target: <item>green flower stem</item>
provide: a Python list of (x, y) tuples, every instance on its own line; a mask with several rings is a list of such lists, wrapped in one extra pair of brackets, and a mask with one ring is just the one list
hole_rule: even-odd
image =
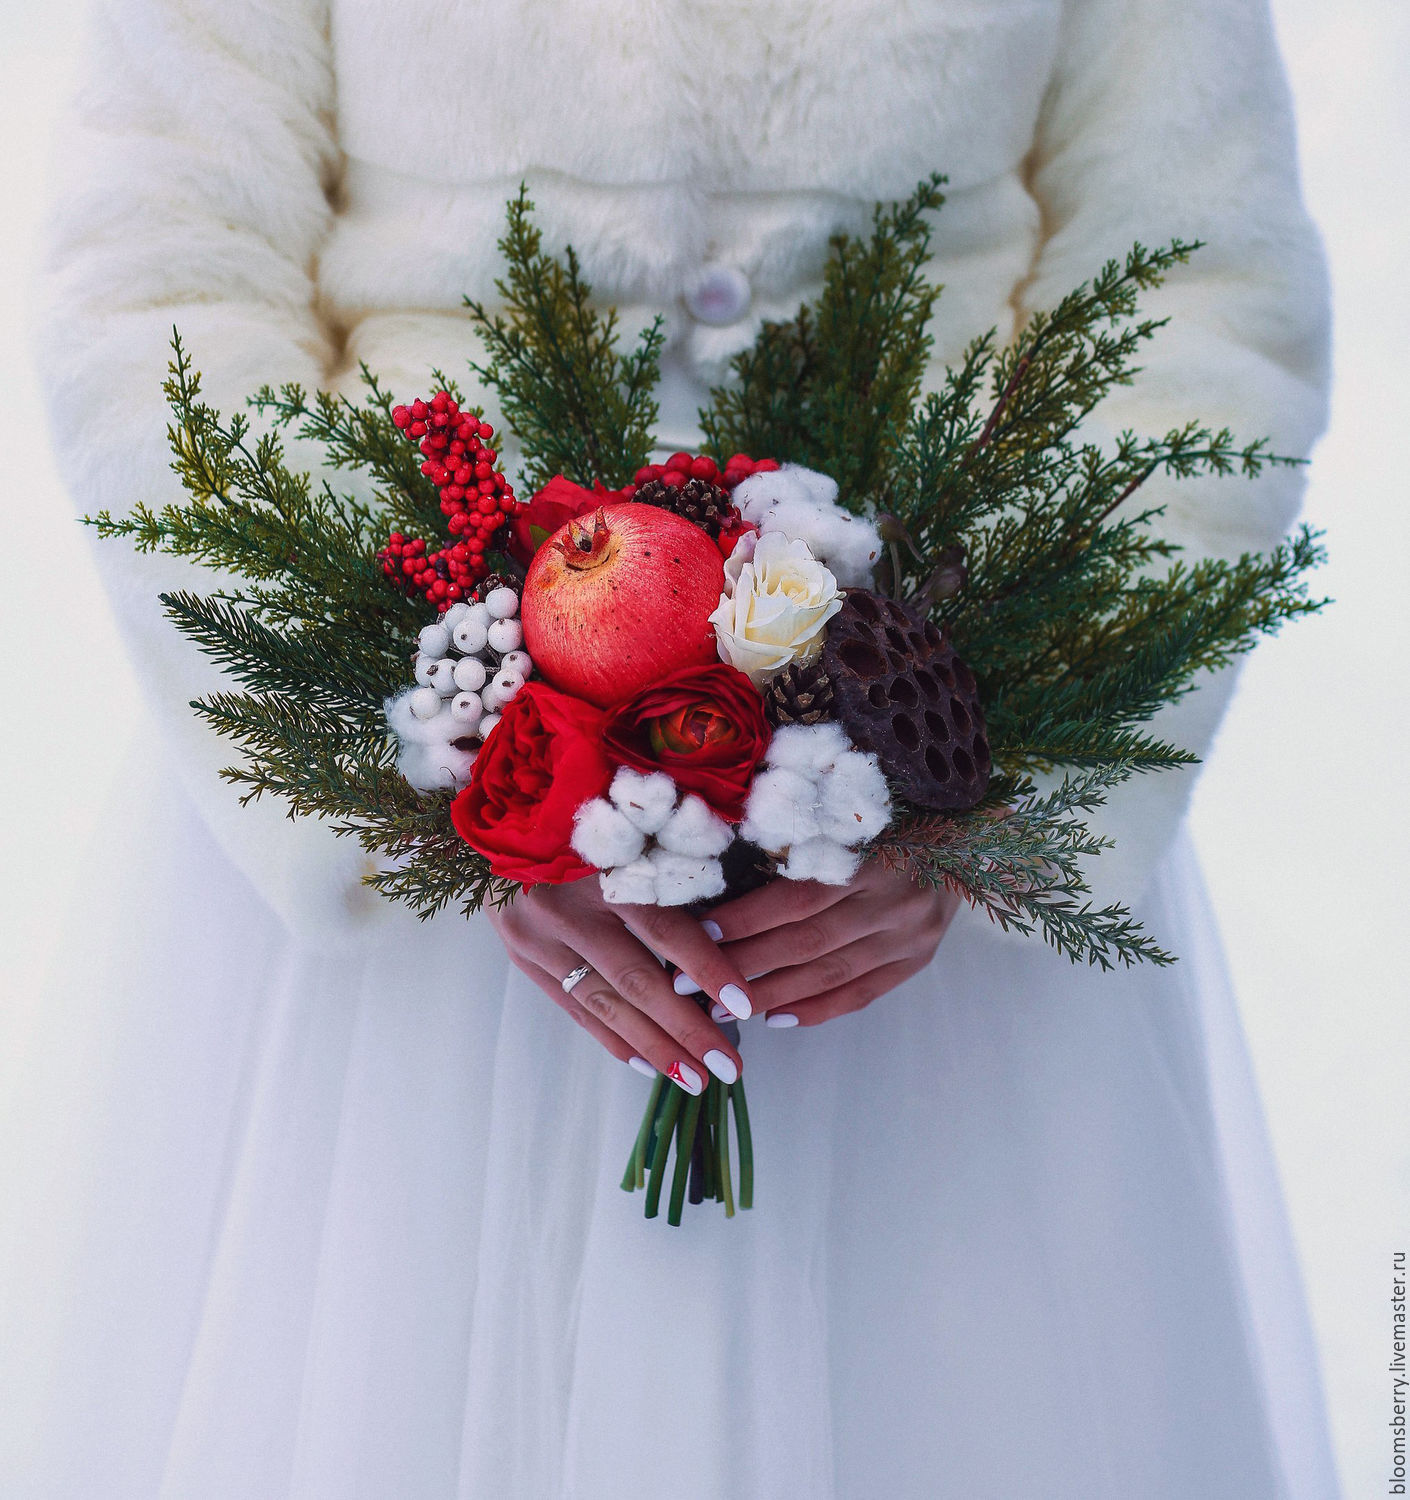
[(714, 1142), (714, 1162), (719, 1189), (719, 1198), (724, 1204), (726, 1217), (732, 1217), (735, 1211), (730, 1164), (728, 1113), (729, 1091), (725, 1085), (718, 1084), (713, 1087), (711, 1100), (713, 1116)]
[(753, 1165), (752, 1142), (747, 1104), (742, 1080), (730, 1086), (729, 1091), (733, 1103), (738, 1144), (740, 1177), (738, 1199), (740, 1209), (752, 1209), (753, 1185)]
[(712, 1079), (705, 1093), (700, 1129), (704, 1136), (703, 1149), (701, 1154), (702, 1186), (705, 1202), (716, 1200), (719, 1196), (719, 1187), (715, 1146), (713, 1130), (718, 1113), (718, 1101), (722, 1097), (723, 1087), (717, 1080)]
[(668, 1212), (668, 1224), (679, 1226), (681, 1221), (695, 1136), (700, 1123), (702, 1096), (698, 1094), (689, 1097), (680, 1116), (676, 1153), (676, 1161)]
[(665, 1169), (675, 1125), (681, 1109), (682, 1098), (686, 1097), (680, 1087), (672, 1086), (665, 1091), (659, 1115), (655, 1145), (652, 1155), (646, 1189), (645, 1218), (657, 1217)]
[(666, 1082), (665, 1076), (658, 1074), (653, 1084), (641, 1123), (621, 1185), (624, 1191), (630, 1192), (644, 1187), (646, 1157), (652, 1126), (661, 1094)]

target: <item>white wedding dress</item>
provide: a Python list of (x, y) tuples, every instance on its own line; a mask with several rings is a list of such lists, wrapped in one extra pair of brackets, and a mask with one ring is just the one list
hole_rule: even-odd
[[(962, 913), (928, 970), (864, 1013), (811, 1030), (742, 1029), (757, 1161), (757, 1207), (731, 1221), (702, 1208), (673, 1231), (617, 1186), (647, 1090), (511, 969), (486, 922), (372, 911), (357, 895), (357, 853), (264, 807), (241, 811), (213, 773), (226, 755), (183, 708), (212, 678), (151, 605), (182, 569), (108, 548), (104, 561), (160, 726), (134, 753), (95, 843), (50, 991), (7, 1027), (0, 1216), (0, 1495), (21, 1500), (1153, 1500), (1333, 1500), (1336, 1492), (1296, 1267), (1233, 1004), (1179, 821), (1189, 778), (1153, 778), (1111, 809), (1121, 852), (1105, 873), (1182, 961), (1104, 976)], [(120, 0), (99, 7), (99, 61), (65, 144), (79, 176), (58, 209), (44, 355), (65, 461), (83, 510), (161, 497), (165, 477), (158, 382), (173, 321), (226, 405), (267, 378), (338, 382), (364, 357), (409, 396), (474, 351), (457, 298), (489, 284), (502, 201), (527, 171), (554, 244), (571, 236), (605, 297), (671, 318), (661, 436), (684, 445), (694, 404), (729, 354), (814, 283), (829, 233), (943, 165), (953, 193), (936, 229), (937, 371), (974, 334), (1050, 302), (1133, 238), (1204, 233), (1214, 248), (1158, 302), (1177, 322), (1092, 431), (1163, 430), (1190, 413), (1305, 450), (1325, 408), (1325, 296), (1315, 238), (1298, 205), (1285, 100), (1263, 8), (1253, 0), (929, 0), (905, 10), (853, 1), (566, 6), (559, 0), (404, 5)], [(1296, 508), (1294, 477), (1180, 490), (1163, 525), (1204, 552), (1268, 545)], [(532, 106), (474, 107), (487, 59), (532, 59)], [(1170, 732), (1202, 749), (1228, 692), (1209, 684), (1170, 720)]]

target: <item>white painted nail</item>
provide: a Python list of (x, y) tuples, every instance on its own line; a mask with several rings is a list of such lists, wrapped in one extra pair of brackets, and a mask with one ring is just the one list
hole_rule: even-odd
[(682, 971), (677, 973), (673, 980), (673, 990), (679, 995), (686, 996), (700, 992), (702, 987), (690, 977)]
[(657, 1075), (657, 1069), (645, 1059), (639, 1056), (633, 1056), (627, 1060), (629, 1066), (643, 1075), (654, 1079)]
[(712, 941), (719, 942), (724, 938), (723, 930), (718, 923), (708, 918), (702, 920), (700, 925), (705, 933)]
[(711, 1020), (718, 1024), (730, 1021), (735, 1019), (729, 1010), (717, 1001), (712, 1003), (710, 1012)]
[(770, 1012), (766, 1018), (766, 1026), (773, 1028), (780, 1029), (795, 1027), (799, 1024), (797, 1016), (786, 1012)]
[(703, 1088), (703, 1081), (698, 1073), (687, 1064), (678, 1061), (672, 1063), (667, 1070), (667, 1075), (690, 1095), (699, 1095)]
[(741, 1020), (749, 1018), (752, 1014), (752, 1004), (746, 993), (738, 985), (728, 984), (723, 987), (719, 993), (718, 999), (735, 1018)]
[(738, 1078), (738, 1069), (732, 1058), (718, 1049), (711, 1049), (704, 1054), (703, 1060), (715, 1077), (727, 1084), (733, 1084)]

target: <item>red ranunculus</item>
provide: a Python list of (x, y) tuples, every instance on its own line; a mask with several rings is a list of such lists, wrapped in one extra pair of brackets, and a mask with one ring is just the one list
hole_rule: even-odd
[(610, 712), (604, 733), (606, 753), (622, 763), (645, 771), (660, 769), (668, 773), (683, 791), (694, 793), (729, 822), (740, 820), (752, 775), (765, 754), (770, 736), (759, 693), (745, 674), (722, 662), (679, 670)]
[(517, 560), (527, 566), (540, 546), (570, 520), (582, 515), (594, 513), (608, 493), (599, 482), (594, 489), (587, 489), (559, 475), (551, 479), (530, 500), (525, 510), (516, 515), (512, 522), (507, 550)]
[(458, 833), (470, 846), (488, 858), (493, 874), (528, 885), (572, 881), (593, 872), (570, 847), (574, 816), (582, 803), (607, 791), (614, 769), (603, 752), (602, 736), (606, 715), (593, 705), (534, 681), (524, 686), (506, 708), (476, 760), (469, 785), (452, 803), (451, 816)]

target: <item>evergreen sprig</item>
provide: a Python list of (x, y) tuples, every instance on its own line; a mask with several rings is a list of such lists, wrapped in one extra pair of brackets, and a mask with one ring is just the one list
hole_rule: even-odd
[(826, 473), (838, 481), (841, 502), (858, 511), (882, 496), (920, 387), (931, 348), (928, 326), (939, 291), (924, 275), (932, 237), (929, 217), (943, 205), (942, 177), (935, 174), (902, 203), (876, 206), (870, 239), (834, 236), (821, 294), (787, 322), (765, 322), (754, 344), (731, 361), (732, 381), (712, 391), (699, 420), (707, 446), (721, 457), (739, 451), (759, 456), (779, 456)]
[(495, 284), (505, 311), (491, 314), (478, 300), (464, 299), (486, 347), (487, 362), (471, 364), (472, 371), (499, 394), (504, 415), (521, 446), (525, 487), (534, 490), (558, 473), (602, 480), (611, 489), (626, 484), (649, 457), (658, 409), (654, 394), (664, 338), (663, 319), (659, 316), (643, 331), (631, 353), (620, 353), (617, 312), (596, 310), (576, 252), (568, 246), (562, 261), (544, 251), (526, 187), (508, 205), (507, 231), (498, 244), (509, 270)]
[(101, 536), (125, 538), (140, 549), (188, 557), (227, 575), (227, 586), (205, 596), (181, 589), (159, 596), (171, 622), (246, 691), (218, 691), (191, 704), (198, 716), (239, 748), (240, 759), (222, 773), (246, 802), (270, 795), (286, 801), (292, 815), (319, 818), (384, 862), (368, 881), (427, 916), (453, 903), (470, 912), (513, 889), (490, 876), (486, 862), (453, 833), (446, 796), (421, 797), (397, 772), (383, 704), (406, 686), (416, 632), (425, 622), (425, 605), (389, 587), (374, 558), (390, 527), (427, 509), (433, 491), (406, 455), (415, 453), (391, 420), (391, 400), (368, 371), (364, 404), (319, 393), (311, 403), (297, 386), (261, 390), (252, 401), (281, 427), (319, 445), (331, 468), (366, 471), (379, 487), (371, 502), (338, 492), (289, 467), (277, 430), (254, 439), (246, 416), (223, 417), (200, 398), (200, 379), (176, 333), (166, 392), (172, 415), (167, 438), (187, 499), (157, 510), (140, 503), (126, 519), (101, 513), (91, 521)]

